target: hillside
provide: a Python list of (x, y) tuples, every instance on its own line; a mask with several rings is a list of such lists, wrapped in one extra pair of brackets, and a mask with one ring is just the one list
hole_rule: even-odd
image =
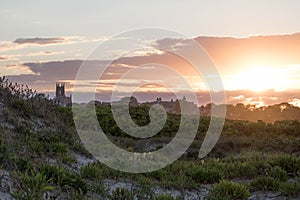
[[(214, 149), (205, 159), (201, 160), (197, 157), (200, 145), (206, 133), (210, 117), (201, 117), (198, 131), (195, 141), (185, 154), (176, 162), (163, 169), (149, 173), (139, 174), (131, 174), (114, 170), (96, 161), (82, 145), (77, 135), (73, 122), (71, 108), (59, 106), (26, 86), (10, 82), (3, 77), (0, 81), (0, 169), (1, 175), (0, 199), (166, 199), (261, 199), (300, 198), (300, 122), (295, 120), (287, 121), (280, 121), (273, 123), (226, 120), (222, 135)], [(126, 135), (115, 123), (109, 106), (96, 106), (98, 120), (106, 134), (114, 143), (127, 150), (140, 152), (151, 151), (161, 148), (169, 142), (176, 134), (180, 120), (180, 115), (169, 113), (165, 127), (154, 138), (139, 140)], [(148, 106), (131, 108), (130, 112), (133, 119), (137, 124), (142, 125), (149, 123)]]

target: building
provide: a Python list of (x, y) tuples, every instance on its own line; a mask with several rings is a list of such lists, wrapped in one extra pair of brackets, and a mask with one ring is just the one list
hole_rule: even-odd
[(162, 101), (161, 97), (157, 97), (156, 102), (155, 100), (154, 104), (158, 104), (164, 107), (164, 109), (168, 112), (174, 112), (175, 110), (175, 101), (173, 101), (173, 99), (170, 101)]
[(158, 97), (157, 96), (156, 101), (143, 103), (145, 105), (151, 106), (154, 104), (158, 104), (162, 106), (168, 112), (170, 112), (180, 114), (185, 114), (192, 115), (197, 113), (197, 106), (194, 102), (190, 102), (186, 100), (186, 97), (183, 97), (183, 99), (176, 99), (175, 102), (172, 98), (170, 101), (164, 101), (160, 98), (162, 97)]
[(70, 105), (72, 103), (72, 99), (70, 95), (70, 97), (67, 97), (65, 94), (65, 83), (63, 82), (57, 82), (56, 85), (56, 95), (54, 99), (57, 104), (65, 106)]
[(176, 100), (175, 103), (174, 109), (175, 113), (188, 115), (192, 115), (197, 114), (197, 109), (198, 109), (196, 104), (193, 102), (187, 101), (185, 96), (184, 95), (183, 99)]
[(128, 105), (134, 107), (139, 105), (139, 103), (135, 97), (133, 96), (129, 97), (123, 97), (121, 100), (113, 102), (113, 103), (117, 104), (115, 103), (123, 105)]

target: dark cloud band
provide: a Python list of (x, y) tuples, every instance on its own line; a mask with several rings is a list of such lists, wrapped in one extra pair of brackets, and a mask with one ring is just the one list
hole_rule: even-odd
[(53, 44), (62, 43), (66, 40), (63, 38), (58, 38), (60, 37), (52, 38), (41, 38), (38, 37), (34, 38), (19, 38), (14, 41), (14, 43), (22, 45), (20, 44), (35, 44), (42, 45)]

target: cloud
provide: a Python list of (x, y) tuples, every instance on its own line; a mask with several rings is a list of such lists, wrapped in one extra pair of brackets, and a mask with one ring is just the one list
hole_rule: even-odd
[(64, 51), (54, 52), (56, 51), (39, 51), (41, 52), (36, 52), (27, 54), (26, 56), (42, 56), (53, 55), (64, 54)]
[(18, 60), (20, 56), (18, 55), (0, 55), (0, 62), (5, 61), (7, 61)]
[(29, 67), (24, 65), (16, 64), (12, 65), (2, 66), (0, 66), (0, 76), (21, 76), (25, 74), (33, 74), (33, 73)]
[(168, 50), (174, 52), (181, 50), (184, 46), (189, 45), (190, 39), (174, 38), (163, 38), (165, 39), (158, 40), (152, 43), (152, 46), (158, 49), (163, 50)]
[(53, 44), (62, 43), (66, 41), (64, 40), (66, 39), (57, 37), (55, 38), (42, 38), (36, 37), (34, 38), (19, 38), (14, 41), (13, 42), (17, 44), (35, 44), (42, 45)]
[(96, 42), (103, 41), (107, 39), (107, 37), (98, 37), (90, 38), (79, 36), (65, 36), (61, 37), (52, 37), (46, 38), (42, 37), (24, 38), (19, 38), (13, 41), (4, 41), (0, 42), (0, 52), (3, 51), (15, 50), (27, 48), (28, 47), (37, 46), (44, 47), (42, 46), (57, 45), (75, 44), (82, 43), (91, 43)]
[[(299, 50), (300, 52), (300, 32), (295, 34), (286, 35), (256, 36), (244, 38), (222, 37), (211, 37), (201, 36), (194, 38), (207, 52), (218, 68), (221, 73), (235, 73), (237, 69), (265, 66), (270, 66), (274, 67), (279, 66), (288, 66), (288, 65), (300, 63)], [(165, 49), (175, 51), (180, 51), (184, 46), (189, 45), (190, 39), (171, 38), (164, 38), (166, 39), (159, 40), (153, 43), (153, 46), (159, 49)]]
[(8, 41), (1, 42), (0, 45), (0, 52), (3, 51), (15, 50), (22, 49), (29, 46), (41, 46), (50, 45), (65, 44), (69, 41), (63, 38), (19, 38), (12, 42)]
[(4, 42), (0, 42), (0, 52), (4, 51), (13, 50), (21, 49), (23, 47), (12, 42), (6, 41), (2, 41)]

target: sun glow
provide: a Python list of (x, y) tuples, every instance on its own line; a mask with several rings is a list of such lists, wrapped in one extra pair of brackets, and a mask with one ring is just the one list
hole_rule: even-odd
[(247, 70), (246, 70), (239, 74), (237, 74), (234, 82), (236, 90), (237, 89), (248, 89), (260, 92), (268, 89), (281, 90), (285, 89), (288, 83), (288, 76), (287, 72), (281, 69), (270, 67), (256, 66), (258, 67), (252, 67)]

